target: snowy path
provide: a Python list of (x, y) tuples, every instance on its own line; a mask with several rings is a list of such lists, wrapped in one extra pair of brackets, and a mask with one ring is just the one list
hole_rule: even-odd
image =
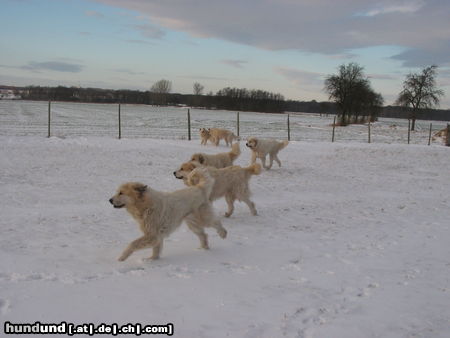
[[(107, 201), (123, 181), (142, 181), (159, 190), (175, 190), (183, 186), (171, 173), (195, 151), (214, 153), (227, 148), (201, 147), (197, 142), (143, 139), (121, 141), (110, 138), (46, 138), (0, 136), (0, 182), (2, 194), (0, 229), (0, 320), (15, 322), (129, 323), (158, 324), (174, 323), (176, 337), (448, 337), (450, 324), (450, 150), (440, 146), (344, 144), (294, 142), (279, 154), (283, 165), (252, 179), (251, 186), (259, 216), (252, 217), (245, 205), (237, 203), (234, 216), (222, 220), (230, 235), (225, 241), (210, 230), (210, 251), (198, 250), (197, 238), (184, 226), (168, 239), (159, 262), (147, 262), (148, 251), (138, 252), (122, 264), (116, 259), (128, 242), (139, 235), (137, 227), (125, 211), (113, 209)], [(246, 165), (250, 158), (249, 150), (244, 149), (236, 164)], [(222, 200), (215, 203), (217, 213), (224, 214), (227, 205)]]

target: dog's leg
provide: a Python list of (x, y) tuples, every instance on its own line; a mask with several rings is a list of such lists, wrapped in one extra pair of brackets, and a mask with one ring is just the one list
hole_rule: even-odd
[(161, 239), (158, 243), (153, 246), (153, 252), (151, 257), (150, 258), (151, 260), (155, 260), (160, 258), (160, 254), (162, 250), (163, 244), (163, 240)]
[(274, 157), (273, 154), (269, 154), (269, 166), (265, 169), (271, 169), (271, 168), (273, 164)]
[(209, 249), (208, 238), (202, 227), (200, 225), (201, 221), (194, 216), (195, 217), (188, 220), (186, 220), (186, 222), (190, 230), (194, 232), (198, 237), (200, 241), (200, 248), (205, 249)]
[(157, 242), (156, 238), (147, 236), (143, 236), (131, 242), (121, 255), (118, 260), (123, 261), (127, 259), (134, 251), (140, 250), (146, 248), (152, 247), (157, 244)]
[(262, 157), (261, 156), (261, 161), (264, 168), (268, 170), (271, 168), (271, 164), (268, 168), (266, 165), (266, 156)]
[(253, 151), (252, 153), (251, 160), (251, 165), (255, 163), (257, 158), (257, 156), (256, 152)]
[(277, 163), (278, 163), (279, 167), (281, 167), (281, 162), (278, 157), (277, 154), (274, 154), (274, 158)]
[(255, 216), (257, 215), (257, 210), (256, 210), (254, 202), (253, 202), (247, 197), (243, 198), (242, 197), (242, 201), (245, 203), (246, 203), (250, 210), (252, 215)]
[(227, 231), (226, 230), (222, 225), (221, 221), (219, 219), (215, 219), (213, 223), (212, 222), (212, 227), (216, 229), (217, 232), (222, 239), (225, 239), (227, 235)]
[(228, 210), (225, 214), (225, 217), (230, 217), (232, 214), (234, 210), (234, 203), (235, 199), (232, 195), (228, 194), (224, 196), (226, 197), (225, 198), (228, 206)]

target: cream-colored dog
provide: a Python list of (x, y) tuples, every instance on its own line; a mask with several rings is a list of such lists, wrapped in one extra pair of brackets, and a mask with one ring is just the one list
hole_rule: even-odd
[(230, 152), (222, 153), (211, 155), (203, 153), (197, 153), (192, 155), (191, 160), (198, 162), (202, 165), (206, 166), (210, 166), (218, 168), (222, 168), (233, 165), (234, 160), (241, 154), (239, 143), (234, 143)]
[[(278, 152), (284, 148), (288, 145), (289, 141), (280, 141), (269, 139), (263, 139), (252, 137), (247, 140), (246, 146), (252, 150), (252, 156), (251, 163), (255, 163), (258, 157), (261, 161), (264, 168), (268, 170), (272, 168), (273, 160), (275, 160), (281, 168), (281, 162), (278, 157)], [(270, 161), (269, 166), (266, 166), (266, 156), (269, 155), (269, 159)]]
[(119, 261), (125, 261), (134, 251), (149, 248), (153, 249), (152, 259), (158, 259), (162, 250), (164, 237), (167, 237), (179, 227), (184, 219), (191, 230), (198, 236), (202, 248), (209, 249), (207, 237), (204, 227), (212, 227), (216, 229), (220, 237), (225, 238), (227, 234), (220, 221), (215, 216), (209, 198), (214, 184), (214, 180), (205, 169), (198, 169), (192, 172), (197, 183), (187, 188), (171, 192), (160, 192), (140, 183), (134, 182), (126, 183), (120, 186), (117, 192), (109, 201), (116, 208), (125, 208), (138, 223), (143, 236), (131, 242), (119, 258)]
[(447, 128), (443, 128), (434, 134), (432, 138), (432, 141), (436, 141), (441, 140), (445, 142), (447, 137)]
[[(209, 200), (213, 201), (223, 197), (225, 197), (228, 206), (228, 210), (225, 214), (226, 217), (230, 217), (234, 210), (234, 205), (235, 199), (246, 203), (253, 215), (257, 215), (257, 213), (254, 202), (250, 200), (251, 193), (249, 187), (249, 181), (252, 175), (259, 175), (261, 171), (261, 166), (258, 164), (254, 164), (246, 168), (243, 168), (239, 166), (233, 166), (219, 169), (211, 167), (206, 167), (210, 175), (215, 181)], [(200, 179), (199, 175), (193, 172), (201, 165), (197, 162), (192, 161), (181, 164), (180, 169), (174, 172), (175, 177), (179, 179), (183, 179), (186, 185), (195, 185), (199, 183)]]
[(238, 139), (236, 135), (230, 131), (224, 129), (216, 128), (202, 128), (200, 129), (201, 143), (202, 145), (206, 145), (207, 141), (209, 141), (217, 146), (218, 146), (221, 139), (225, 141), (227, 146), (231, 145), (233, 144), (233, 140), (237, 140)]

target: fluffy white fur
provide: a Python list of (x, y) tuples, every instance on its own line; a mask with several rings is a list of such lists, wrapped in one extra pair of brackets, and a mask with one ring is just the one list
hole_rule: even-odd
[[(254, 203), (250, 198), (251, 193), (249, 187), (249, 181), (252, 175), (259, 175), (261, 171), (261, 166), (258, 164), (254, 164), (248, 167), (244, 168), (237, 166), (233, 166), (219, 169), (211, 167), (206, 167), (209, 173), (215, 180), (210, 196), (210, 200), (213, 201), (223, 197), (225, 197), (228, 206), (228, 210), (225, 214), (226, 217), (230, 217), (234, 210), (234, 205), (235, 199), (246, 203), (253, 215), (258, 215)], [(201, 165), (200, 163), (191, 161), (182, 164), (180, 168), (174, 172), (175, 177), (179, 179), (183, 179), (185, 184), (191, 186), (198, 184), (201, 177), (193, 172)]]
[(225, 141), (227, 146), (232, 145), (234, 140), (239, 138), (233, 133), (232, 132), (225, 129), (215, 128), (202, 128), (200, 129), (201, 143), (202, 145), (206, 145), (206, 144), (208, 140), (212, 143), (213, 143), (217, 146), (218, 146), (221, 139)]
[(234, 160), (241, 154), (239, 143), (235, 143), (232, 147), (230, 152), (219, 153), (213, 155), (202, 153), (196, 153), (191, 156), (191, 161), (195, 161), (205, 166), (211, 166), (217, 168), (224, 168), (233, 165)]
[[(284, 148), (288, 145), (289, 141), (280, 141), (269, 139), (264, 139), (252, 137), (247, 140), (246, 146), (252, 150), (252, 154), (251, 163), (255, 163), (257, 158), (261, 160), (263, 167), (268, 170), (272, 168), (273, 160), (275, 160), (281, 168), (281, 162), (278, 157), (278, 152)], [(269, 155), (270, 164), (266, 167), (266, 156)]]
[(179, 227), (185, 218), (189, 228), (198, 236), (202, 248), (209, 249), (207, 237), (204, 227), (212, 227), (216, 229), (221, 238), (225, 238), (227, 233), (220, 221), (215, 216), (209, 198), (215, 181), (206, 170), (200, 168), (190, 173), (196, 177), (197, 183), (187, 188), (171, 192), (163, 192), (157, 191), (141, 183), (133, 182), (126, 183), (120, 186), (117, 192), (109, 201), (116, 208), (125, 208), (138, 223), (143, 236), (131, 242), (119, 258), (119, 261), (125, 261), (134, 251), (147, 248), (153, 248), (151, 259), (158, 259), (162, 250), (163, 240)]

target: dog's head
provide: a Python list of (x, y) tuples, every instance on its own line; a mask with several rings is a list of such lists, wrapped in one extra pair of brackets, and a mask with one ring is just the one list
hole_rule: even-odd
[(142, 199), (144, 194), (147, 190), (147, 186), (141, 183), (135, 182), (130, 182), (121, 185), (117, 191), (117, 192), (109, 201), (115, 208), (119, 208), (128, 207), (135, 205), (138, 201)]
[(252, 137), (247, 140), (246, 146), (253, 150), (255, 150), (257, 148), (258, 142), (257, 138), (253, 137)]
[(200, 163), (202, 165), (206, 164), (205, 163), (205, 159), (204, 155), (200, 153), (195, 153), (197, 154), (193, 154), (191, 158), (191, 163), (192, 161)]
[[(200, 166), (196, 168), (195, 168), (190, 172), (188, 174), (185, 180), (187, 186), (197, 186), (202, 185), (209, 184), (209, 190), (212, 186), (212, 183), (214, 183), (214, 179), (212, 178), (208, 172), (207, 168)], [(208, 195), (211, 192), (209, 191)]]
[(189, 161), (191, 162), (186, 162), (182, 164), (178, 170), (173, 172), (174, 176), (178, 179), (185, 179), (188, 177), (189, 173), (193, 171), (196, 168), (200, 166), (201, 165), (197, 162)]
[(208, 138), (210, 135), (210, 129), (208, 128), (209, 129), (204, 128), (200, 128), (200, 136), (203, 138)]

